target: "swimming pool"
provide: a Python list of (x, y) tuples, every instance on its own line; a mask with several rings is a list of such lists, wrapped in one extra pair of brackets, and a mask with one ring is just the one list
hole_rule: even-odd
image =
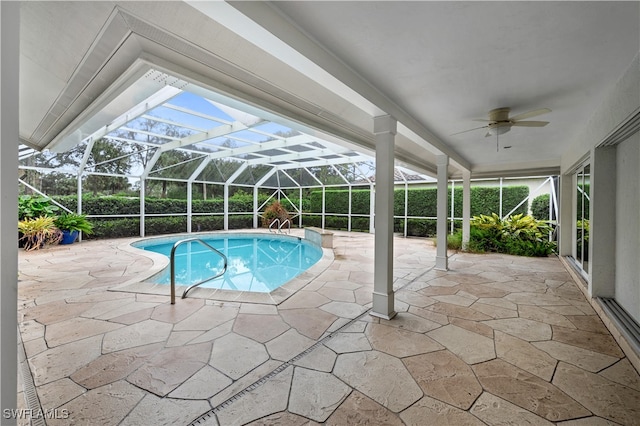
[[(322, 258), (323, 252), (321, 248), (301, 238), (280, 235), (258, 234), (220, 234), (216, 235), (197, 235), (197, 237), (226, 255), (228, 259), (227, 272), (220, 278), (203, 283), (198, 287), (255, 292), (268, 293), (288, 282), (312, 266)], [(178, 247), (175, 254), (176, 285), (190, 285), (215, 275), (223, 269), (223, 261), (221, 257), (197, 242), (187, 242)], [(145, 240), (134, 243), (134, 247), (162, 254), (168, 257), (175, 242), (188, 237), (182, 236)], [(170, 285), (170, 271), (168, 267), (148, 280), (154, 283)]]

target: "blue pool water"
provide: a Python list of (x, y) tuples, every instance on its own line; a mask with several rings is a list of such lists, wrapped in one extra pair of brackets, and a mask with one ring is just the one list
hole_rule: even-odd
[[(279, 287), (314, 265), (322, 256), (322, 249), (304, 240), (294, 237), (259, 234), (240, 235), (236, 234), (222, 234), (218, 235), (196, 236), (228, 256), (228, 271), (220, 278), (203, 283), (198, 287), (257, 292), (270, 292)], [(175, 256), (176, 285), (190, 285), (215, 275), (224, 268), (222, 258), (198, 242), (188, 242), (178, 247)], [(178, 237), (146, 240), (134, 243), (135, 247), (169, 256), (175, 242), (189, 237)], [(168, 268), (151, 278), (151, 281), (160, 284), (170, 284), (170, 269)]]

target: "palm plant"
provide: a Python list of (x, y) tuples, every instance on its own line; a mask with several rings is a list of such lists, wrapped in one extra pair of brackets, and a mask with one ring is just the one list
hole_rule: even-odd
[(53, 217), (41, 216), (36, 218), (27, 218), (18, 222), (18, 228), (22, 235), (19, 239), (24, 241), (24, 247), (26, 251), (30, 251), (40, 249), (46, 244), (56, 244), (60, 242), (62, 238), (62, 232), (54, 225), (55, 218)]

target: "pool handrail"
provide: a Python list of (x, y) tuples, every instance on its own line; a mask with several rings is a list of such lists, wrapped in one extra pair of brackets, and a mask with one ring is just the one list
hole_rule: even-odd
[(288, 230), (290, 235), (291, 231), (291, 221), (287, 218), (278, 226), (278, 230), (280, 233), (284, 233), (282, 230), (285, 224), (288, 224)]
[[(275, 218), (269, 225), (269, 231), (273, 233), (284, 233), (282, 229), (287, 223), (288, 225), (288, 229), (290, 235), (291, 232), (291, 222), (288, 218), (283, 221), (282, 222), (279, 218)], [(274, 225), (277, 225), (277, 229), (273, 231)]]
[(224, 262), (224, 266), (221, 272), (210, 278), (208, 278), (192, 285), (185, 289), (181, 298), (184, 299), (189, 291), (193, 288), (202, 284), (205, 282), (210, 281), (224, 275), (227, 269), (228, 263), (227, 257), (221, 252), (199, 238), (193, 237), (194, 238), (189, 238), (178, 241), (173, 245), (170, 256), (170, 269), (171, 291), (171, 305), (175, 304), (175, 253), (178, 247), (183, 244), (189, 242), (198, 242), (222, 257)]

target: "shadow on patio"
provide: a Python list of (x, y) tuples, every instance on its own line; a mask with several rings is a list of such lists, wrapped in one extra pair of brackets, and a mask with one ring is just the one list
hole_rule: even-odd
[(452, 424), (549, 424), (576, 425), (637, 424), (640, 417), (640, 378), (560, 261), (556, 257), (530, 259), (503, 255), (453, 254), (449, 272), (434, 271), (435, 249), (426, 240), (395, 238), (396, 318), (389, 322), (368, 315), (373, 287), (373, 235), (337, 232), (334, 241), (335, 260), (322, 274), (278, 306), (187, 298), (171, 306), (167, 296), (106, 291), (148, 270), (153, 262), (146, 257), (118, 249), (124, 240), (94, 241), (19, 254), (19, 329), (31, 374), (19, 380), (20, 407), (34, 409), (31, 382), (35, 385), (40, 404), (53, 418), (46, 420), (48, 425), (89, 424), (95, 425), (186, 424), (198, 420), (200, 425), (267, 424)]

